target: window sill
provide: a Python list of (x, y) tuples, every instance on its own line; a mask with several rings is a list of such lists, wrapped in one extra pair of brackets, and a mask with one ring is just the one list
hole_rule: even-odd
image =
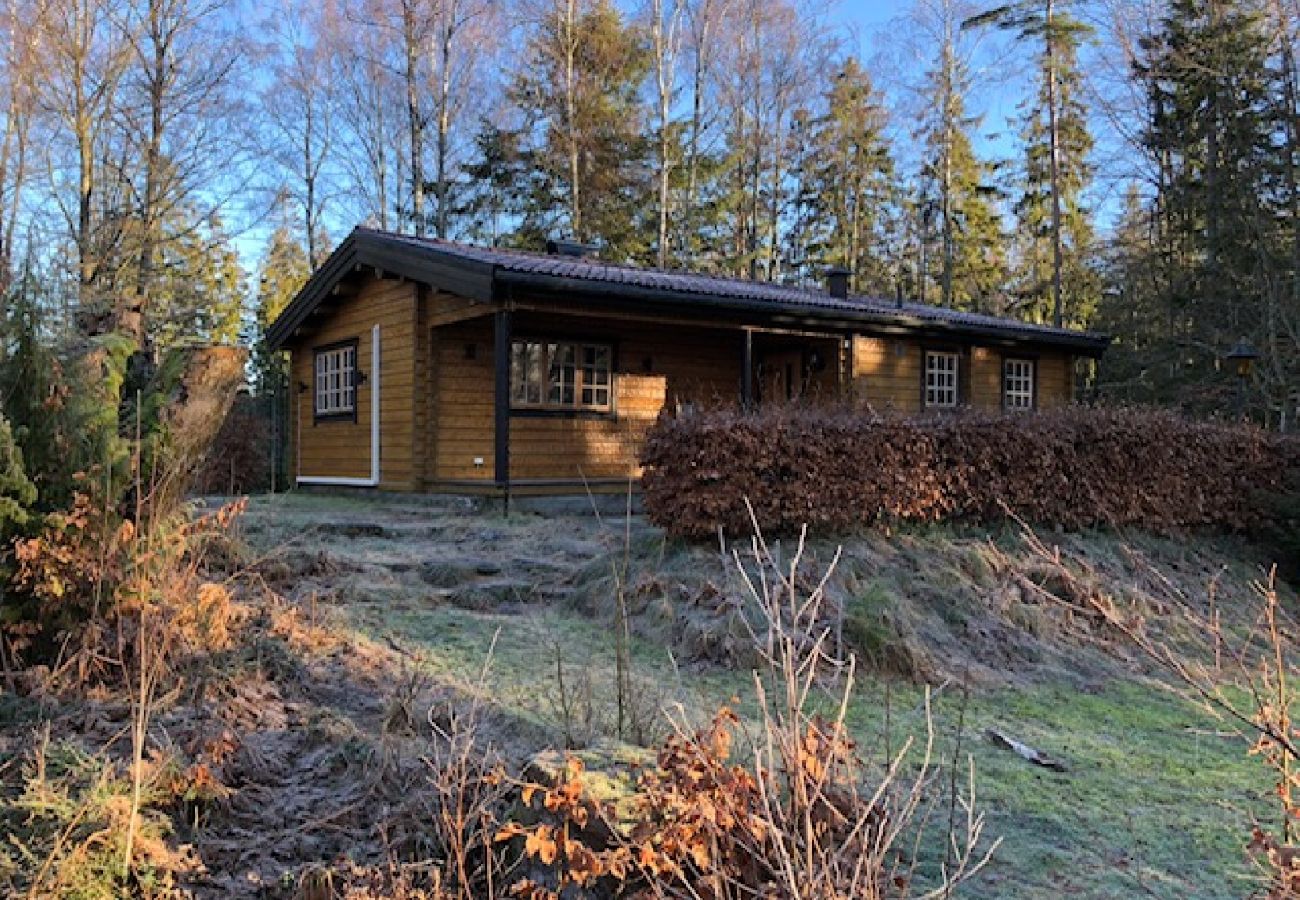
[(355, 424), (358, 420), (356, 410), (346, 412), (323, 414), (315, 414), (313, 420), (315, 424), (330, 423), (351, 423)]
[(617, 418), (615, 410), (559, 409), (531, 408), (511, 408), (510, 413), (511, 418), (539, 418), (584, 419), (602, 419), (613, 420)]

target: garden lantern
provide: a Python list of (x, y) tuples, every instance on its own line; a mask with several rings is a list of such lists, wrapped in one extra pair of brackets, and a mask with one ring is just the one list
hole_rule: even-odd
[(1225, 358), (1234, 366), (1238, 381), (1237, 402), (1237, 412), (1240, 417), (1244, 413), (1245, 393), (1246, 383), (1251, 373), (1254, 361), (1258, 358), (1259, 353), (1243, 336), (1227, 354)]

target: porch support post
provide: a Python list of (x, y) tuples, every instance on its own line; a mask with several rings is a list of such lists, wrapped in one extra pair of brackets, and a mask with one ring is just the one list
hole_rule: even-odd
[(742, 367), (741, 382), (741, 402), (743, 410), (748, 411), (753, 408), (753, 332), (748, 328), (743, 331)]
[(507, 511), (509, 507), (509, 493), (510, 483), (509, 464), (510, 360), (512, 329), (512, 311), (500, 308), (495, 314), (494, 328), (494, 478), (496, 486), (502, 491)]

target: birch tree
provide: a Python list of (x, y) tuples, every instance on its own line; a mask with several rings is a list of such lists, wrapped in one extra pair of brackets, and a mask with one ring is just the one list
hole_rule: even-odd
[(661, 268), (668, 266), (671, 175), (676, 162), (674, 155), (676, 149), (673, 128), (672, 113), (678, 91), (678, 59), (680, 54), (685, 7), (685, 0), (649, 0), (648, 14), (650, 22), (651, 46), (655, 99), (656, 131), (657, 232), (656, 237), (656, 263)]
[[(67, 225), (75, 249), (78, 303), (87, 314), (101, 317), (106, 298), (96, 285), (119, 244), (119, 221), (96, 214), (105, 210), (99, 196), (101, 184), (99, 163), (108, 155), (109, 130), (115, 121), (120, 83), (130, 61), (130, 50), (117, 26), (124, 9), (118, 0), (68, 0), (62, 3), (42, 5), (36, 24), (39, 36), (39, 63), (43, 75), (37, 82), (38, 104), (53, 119), (49, 162), (57, 180), (54, 200)], [(117, 310), (123, 326), (134, 335), (142, 334), (143, 323), (126, 310)]]
[(284, 172), (286, 189), (299, 206), (304, 242), (313, 271), (322, 262), (327, 251), (324, 225), (327, 205), (333, 198), (333, 188), (328, 177), (337, 131), (329, 77), (328, 47), (325, 38), (330, 26), (330, 9), (307, 4), (285, 6), (275, 28), (272, 70), (275, 79), (263, 94), (262, 105), (269, 126), (272, 156)]
[(136, 223), (132, 233), (137, 270), (131, 286), (136, 312), (151, 326), (150, 298), (156, 286), (158, 258), (174, 240), (185, 258), (194, 259), (194, 242), (204, 242), (204, 235), (225, 240), (224, 228), (211, 226), (217, 209), (229, 194), (221, 171), (238, 163), (241, 153), (234, 126), (236, 108), (229, 92), (241, 54), (241, 43), (231, 39), (220, 24), (227, 7), (223, 0), (144, 0), (141, 7), (131, 10), (125, 34), (133, 55), (123, 83), (124, 141), (139, 170), (134, 179)]
[(364, 11), (352, 10), (332, 42), (332, 74), (337, 90), (336, 109), (343, 138), (340, 142), (340, 159), (347, 176), (348, 192), (354, 203), (358, 219), (389, 230), (395, 209), (395, 189), (396, 150), (401, 143), (399, 86), (386, 57), (387, 48), (378, 28), (364, 16)]
[(686, 257), (696, 265), (701, 265), (705, 229), (701, 214), (702, 183), (715, 167), (710, 139), (717, 116), (716, 110), (705, 111), (706, 99), (713, 95), (715, 62), (718, 52), (720, 22), (724, 20), (726, 0), (689, 0), (684, 7), (684, 52), (689, 62), (690, 113), (684, 156), (686, 179), (680, 219), (681, 225), (678, 243)]
[(787, 164), (791, 150), (789, 126), (802, 98), (808, 97), (813, 73), (826, 50), (812, 8), (786, 0), (732, 0), (721, 30), (732, 37), (723, 44), (719, 67), (719, 97), (726, 119), (730, 196), (726, 201), (731, 224), (729, 267), (737, 274), (775, 280), (782, 276), (782, 218), (787, 200)]
[(0, 130), (0, 296), (6, 295), (13, 280), (14, 248), (30, 163), (30, 142), (36, 110), (36, 43), (27, 24), (35, 14), (29, 3), (18, 0), (7, 0), (0, 11), (0, 100), (3, 118)]

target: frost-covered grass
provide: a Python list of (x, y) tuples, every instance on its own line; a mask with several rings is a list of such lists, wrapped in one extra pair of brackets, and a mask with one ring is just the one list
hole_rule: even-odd
[[(1271, 817), (1269, 772), (1246, 754), (1247, 742), (1164, 688), (1140, 667), (1055, 635), (1048, 613), (1006, 595), (999, 568), (1016, 548), (1015, 534), (910, 529), (902, 535), (869, 535), (844, 541), (843, 575), (834, 586), (850, 601), (863, 597), (880, 641), (909, 642), (908, 653), (939, 686), (932, 689), (937, 760), (974, 758), (980, 805), (989, 817), (988, 834), (1004, 840), (993, 863), (967, 891), (977, 897), (1239, 897), (1249, 893), (1251, 869), (1243, 849), (1254, 817)], [(582, 517), (499, 516), (411, 504), (295, 497), (254, 504), (246, 527), (250, 540), (281, 542), (337, 560), (340, 572), (313, 577), (300, 590), (320, 593), (346, 628), (401, 648), (437, 679), (472, 684), (493, 652), (486, 687), (496, 707), (524, 726), (520, 741), (561, 740), (568, 730), (561, 719), (556, 656), (571, 696), (581, 694), (602, 746), (609, 746), (615, 677), (612, 619), (613, 569), (624, 557), (621, 524)], [(636, 617), (632, 647), (637, 690), (654, 704), (679, 704), (689, 716), (703, 718), (719, 705), (736, 701), (742, 714), (752, 708), (752, 676), (746, 668), (692, 657), (681, 636), (699, 630), (702, 586), (735, 590), (718, 549), (666, 543), (642, 523), (635, 523), (625, 588)], [(1245, 549), (1232, 543), (1092, 535), (1060, 538), (1095, 565), (1111, 591), (1136, 594), (1153, 567), (1191, 596), (1222, 569), (1221, 597), (1244, 591), (1254, 569)], [(862, 673), (849, 718), (865, 752), (878, 755), (924, 733), (924, 689), (909, 680)], [(994, 727), (1067, 762), (1066, 774), (1035, 767), (986, 739)], [(493, 584), (509, 578), (533, 588), (509, 603), (465, 603), (456, 572), (467, 582)], [(315, 524), (342, 520), (377, 524), (383, 534), (313, 534)], [(928, 827), (940, 837), (949, 812), (941, 789)], [(835, 546), (824, 542), (813, 548), (819, 560), (829, 559)], [(953, 673), (979, 674), (964, 692)]]

